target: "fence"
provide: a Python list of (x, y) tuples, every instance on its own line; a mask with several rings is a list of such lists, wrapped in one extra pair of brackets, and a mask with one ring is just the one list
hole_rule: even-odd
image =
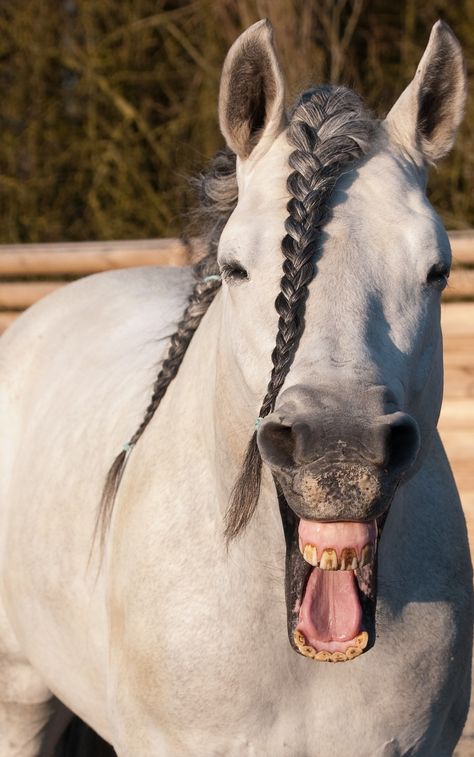
[(72, 280), (91, 274), (112, 269), (151, 265), (166, 266), (179, 266), (188, 264), (202, 253), (199, 240), (186, 241), (178, 239), (157, 239), (108, 242), (67, 243), (27, 245), (0, 245), (0, 331), (4, 330), (22, 311), (57, 288)]
[[(158, 239), (112, 242), (67, 243), (28, 245), (0, 245), (0, 331), (4, 330), (23, 310), (68, 281), (87, 275), (111, 269), (148, 265), (179, 266), (188, 264), (201, 254), (200, 240)], [(474, 301), (474, 230), (466, 232), (453, 232), (449, 234), (453, 251), (454, 265), (449, 285), (443, 296), (445, 301)]]

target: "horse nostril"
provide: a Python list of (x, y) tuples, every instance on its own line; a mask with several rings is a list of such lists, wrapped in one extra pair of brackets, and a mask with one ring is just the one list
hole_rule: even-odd
[(300, 419), (296, 420), (290, 425), (268, 419), (261, 425), (257, 439), (259, 448), (263, 459), (270, 465), (281, 468), (287, 468), (313, 460), (315, 453), (315, 444), (314, 433), (310, 424)]
[(386, 459), (392, 471), (401, 471), (410, 467), (413, 463), (417, 455), (420, 444), (420, 439), (418, 427), (415, 421), (408, 415), (398, 411), (387, 425), (386, 447)]
[(286, 426), (278, 422), (267, 420), (261, 426), (258, 432), (257, 440), (259, 449), (263, 459), (271, 466), (282, 468), (288, 468), (293, 465), (294, 443), (291, 426)]

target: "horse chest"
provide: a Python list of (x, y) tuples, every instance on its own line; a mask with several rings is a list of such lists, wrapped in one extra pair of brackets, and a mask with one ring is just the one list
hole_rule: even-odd
[[(377, 645), (369, 652), (348, 664), (318, 663), (298, 656), (287, 645), (280, 559), (277, 546), (274, 560), (257, 555), (257, 544), (250, 544), (246, 561), (220, 554), (206, 539), (206, 526), (197, 524), (191, 537), (179, 543), (187, 561), (177, 559), (178, 542), (170, 531), (158, 546), (155, 537), (137, 533), (136, 552), (129, 538), (134, 529), (119, 529), (127, 534), (127, 549), (137, 557), (127, 565), (127, 576), (110, 595), (112, 679), (119, 687), (112, 697), (119, 697), (120, 720), (126, 723), (132, 711), (153, 713), (153, 721), (171, 754), (300, 755), (304, 757), (346, 753), (354, 757), (404, 754), (422, 738), (428, 738), (444, 714), (436, 713), (439, 691), (456, 690), (458, 665), (446, 664), (466, 651), (456, 635), (454, 612), (445, 602), (417, 603), (401, 595), (395, 575), (381, 574), (387, 601), (381, 596), (379, 601)], [(152, 588), (146, 574), (153, 550), (159, 553), (164, 571), (155, 568)], [(125, 696), (122, 681), (128, 681)], [(425, 629), (420, 641), (419, 628)]]

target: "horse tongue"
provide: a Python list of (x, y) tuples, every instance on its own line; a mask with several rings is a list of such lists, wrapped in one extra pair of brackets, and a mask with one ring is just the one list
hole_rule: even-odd
[(303, 633), (309, 642), (317, 645), (322, 642), (342, 642), (352, 640), (361, 631), (362, 611), (359, 598), (354, 571), (331, 571), (314, 568), (309, 578), (301, 607), (298, 627)]

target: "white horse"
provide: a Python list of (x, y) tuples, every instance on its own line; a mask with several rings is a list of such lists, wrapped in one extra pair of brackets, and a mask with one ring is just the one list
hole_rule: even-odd
[[(30, 757), (38, 753), (53, 693), (114, 746), (119, 757), (385, 755), (449, 757), (461, 733), (469, 702), (471, 639), (471, 571), (465, 524), (455, 485), (436, 428), (442, 393), (440, 294), (449, 272), (450, 252), (445, 230), (425, 196), (426, 169), (449, 151), (464, 110), (465, 78), (460, 45), (446, 24), (436, 23), (415, 77), (382, 124), (371, 119), (352, 92), (339, 88), (313, 88), (285, 113), (284, 86), (267, 21), (252, 26), (232, 47), (224, 65), (219, 108), (221, 129), (236, 160), (236, 174), (219, 166), (211, 178), (218, 236), (224, 222), (217, 212), (238, 185), (238, 200), (221, 234), (217, 253), (222, 287), (213, 254), (195, 271), (147, 268), (105, 273), (74, 283), (35, 305), (6, 332), (0, 343), (1, 418), (0, 757)], [(129, 438), (109, 477), (95, 542), (97, 509), (109, 465)], [(157, 405), (203, 312), (212, 300), (161, 403)], [(136, 436), (160, 364), (163, 369), (144, 423)], [(193, 295), (165, 363), (169, 340)], [(251, 440), (240, 479), (241, 459), (250, 436)]]

